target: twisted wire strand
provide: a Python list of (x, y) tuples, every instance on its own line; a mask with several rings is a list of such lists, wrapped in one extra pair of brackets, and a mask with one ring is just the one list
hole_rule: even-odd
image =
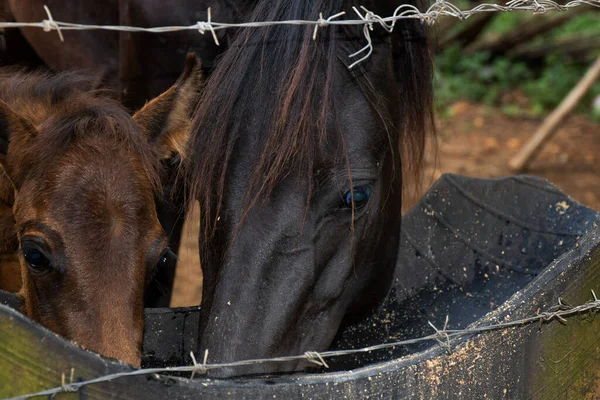
[(346, 14), (342, 11), (326, 18), (320, 13), (318, 20), (293, 20), (263, 21), (236, 23), (225, 23), (212, 21), (211, 9), (207, 8), (207, 21), (199, 21), (192, 25), (147, 27), (120, 25), (106, 25), (84, 24), (60, 21), (54, 19), (49, 8), (44, 6), (47, 18), (38, 22), (0, 22), (0, 29), (27, 28), (40, 28), (47, 32), (56, 31), (61, 41), (64, 41), (63, 31), (100, 30), (124, 32), (138, 32), (161, 33), (191, 30), (195, 30), (202, 34), (210, 32), (216, 45), (220, 45), (216, 31), (233, 28), (249, 28), (266, 27), (280, 25), (305, 25), (314, 27), (313, 39), (316, 40), (318, 29), (333, 25), (364, 25), (363, 34), (367, 44), (359, 51), (348, 56), (352, 58), (363, 55), (347, 67), (350, 69), (368, 59), (373, 49), (369, 32), (373, 29), (373, 25), (379, 25), (388, 32), (392, 32), (397, 21), (405, 19), (419, 19), (422, 23), (433, 24), (441, 17), (446, 16), (464, 20), (478, 13), (524, 11), (529, 11), (539, 15), (551, 11), (566, 11), (572, 8), (584, 5), (600, 8), (600, 0), (572, 0), (562, 5), (552, 0), (511, 0), (503, 5), (490, 3), (484, 3), (467, 10), (461, 10), (456, 6), (445, 0), (437, 0), (426, 11), (422, 12), (414, 6), (409, 4), (402, 4), (397, 7), (392, 15), (387, 17), (382, 17), (364, 7), (360, 6), (361, 12), (355, 7), (352, 7), (359, 19), (339, 19)]

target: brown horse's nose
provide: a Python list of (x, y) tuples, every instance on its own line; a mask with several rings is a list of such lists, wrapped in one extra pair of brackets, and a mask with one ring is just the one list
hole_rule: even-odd
[(113, 357), (125, 362), (137, 368), (141, 367), (141, 349), (136, 347), (125, 351), (121, 354), (117, 354)]
[(108, 318), (104, 319), (97, 330), (95, 335), (85, 342), (81, 342), (87, 348), (100, 354), (105, 357), (114, 358), (137, 367), (141, 366), (142, 352), (141, 350), (143, 337), (143, 319), (131, 319), (127, 318), (127, 313), (120, 314), (115, 313)]

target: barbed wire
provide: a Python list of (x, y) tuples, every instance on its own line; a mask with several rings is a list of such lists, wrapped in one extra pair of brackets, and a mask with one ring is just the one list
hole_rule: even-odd
[(300, 355), (260, 359), (254, 359), (223, 363), (207, 364), (209, 351), (205, 350), (202, 364), (198, 363), (194, 354), (190, 353), (193, 364), (179, 367), (149, 368), (110, 374), (79, 382), (73, 382), (74, 368), (71, 369), (69, 383), (67, 383), (63, 372), (61, 386), (33, 393), (13, 397), (7, 400), (22, 400), (40, 396), (54, 395), (63, 392), (77, 392), (80, 388), (94, 384), (110, 381), (121, 378), (145, 375), (177, 373), (191, 373), (191, 380), (197, 374), (204, 374), (208, 371), (212, 370), (270, 363), (284, 363), (294, 361), (307, 361), (328, 368), (325, 359), (329, 358), (366, 353), (430, 341), (437, 341), (448, 353), (452, 351), (450, 339), (517, 327), (537, 322), (541, 324), (557, 320), (563, 324), (567, 323), (567, 318), (588, 313), (593, 316), (600, 311), (600, 300), (592, 289), (591, 294), (594, 299), (578, 306), (572, 306), (559, 297), (558, 304), (545, 311), (529, 317), (512, 321), (501, 322), (463, 329), (447, 329), (449, 317), (447, 315), (443, 329), (438, 329), (433, 323), (427, 322), (435, 332), (426, 336), (376, 345), (357, 349), (337, 350), (320, 352), (308, 351)]
[[(382, 17), (364, 7), (352, 7), (359, 19), (339, 19), (345, 12), (340, 12), (326, 18), (321, 13), (318, 20), (297, 20), (263, 21), (240, 23), (225, 23), (212, 21), (211, 8), (207, 9), (207, 20), (191, 25), (173, 26), (143, 27), (120, 25), (101, 25), (72, 23), (54, 20), (49, 7), (43, 6), (48, 18), (38, 22), (0, 22), (0, 29), (21, 28), (40, 28), (47, 32), (56, 31), (61, 41), (65, 42), (62, 31), (102, 30), (109, 31), (160, 33), (195, 30), (202, 34), (210, 32), (216, 45), (220, 45), (216, 31), (233, 28), (252, 28), (287, 25), (301, 25), (314, 26), (313, 41), (317, 39), (318, 29), (333, 25), (364, 25), (363, 33), (368, 44), (348, 57), (353, 58), (364, 55), (349, 65), (350, 69), (367, 59), (373, 50), (370, 34), (374, 24), (379, 25), (389, 33), (393, 32), (396, 22), (405, 19), (417, 19), (424, 23), (433, 24), (442, 16), (453, 17), (464, 21), (474, 14), (492, 12), (530, 11), (536, 14), (545, 13), (549, 11), (566, 11), (572, 8), (584, 5), (600, 8), (600, 0), (572, 0), (563, 5), (551, 0), (511, 0), (504, 5), (485, 3), (464, 11), (446, 0), (438, 0), (423, 13), (413, 5), (405, 4), (398, 6), (390, 17)], [(593, 300), (577, 306), (571, 306), (559, 297), (557, 305), (547, 311), (522, 319), (464, 329), (447, 329), (449, 320), (447, 316), (443, 328), (439, 329), (429, 321), (428, 323), (435, 333), (421, 337), (387, 343), (356, 349), (339, 350), (322, 352), (308, 351), (300, 355), (244, 360), (226, 363), (208, 364), (208, 350), (205, 350), (202, 364), (198, 363), (194, 354), (190, 354), (193, 364), (185, 366), (141, 369), (105, 375), (85, 381), (73, 382), (75, 369), (71, 368), (69, 384), (63, 373), (61, 386), (15, 397), (10, 399), (26, 399), (57, 394), (63, 392), (76, 392), (83, 387), (116, 379), (144, 375), (178, 373), (191, 373), (191, 380), (197, 374), (203, 374), (210, 370), (239, 367), (269, 363), (283, 363), (295, 361), (307, 361), (328, 369), (325, 359), (329, 358), (366, 353), (431, 341), (435, 341), (451, 353), (451, 339), (493, 331), (517, 327), (537, 322), (541, 324), (555, 320), (565, 323), (567, 318), (586, 313), (595, 314), (600, 310), (600, 301), (592, 289)]]
[(347, 67), (350, 69), (367, 59), (373, 50), (370, 34), (374, 25), (379, 25), (388, 32), (392, 32), (397, 21), (404, 19), (417, 19), (424, 23), (433, 24), (442, 16), (447, 16), (465, 20), (477, 13), (524, 11), (529, 11), (539, 14), (549, 11), (566, 11), (572, 8), (584, 5), (600, 8), (600, 0), (573, 0), (562, 5), (552, 0), (511, 0), (503, 5), (488, 3), (484, 3), (467, 10), (462, 10), (446, 0), (437, 0), (425, 12), (421, 12), (416, 6), (408, 4), (403, 4), (397, 7), (391, 16), (382, 17), (362, 6), (358, 8), (352, 7), (359, 19), (339, 19), (345, 12), (340, 12), (326, 18), (321, 13), (318, 20), (296, 20), (262, 21), (238, 23), (227, 23), (212, 21), (211, 9), (207, 8), (207, 21), (199, 21), (192, 25), (148, 27), (143, 27), (120, 25), (101, 25), (72, 23), (54, 20), (49, 7), (43, 6), (48, 18), (38, 22), (0, 22), (0, 28), (41, 28), (46, 32), (57, 31), (60, 40), (64, 41), (63, 31), (100, 30), (127, 32), (137, 32), (160, 33), (192, 30), (196, 30), (202, 34), (210, 32), (216, 45), (220, 45), (216, 31), (233, 28), (248, 28), (265, 27), (281, 25), (303, 25), (314, 26), (313, 40), (316, 40), (318, 29), (333, 25), (364, 25), (363, 33), (367, 42), (363, 48), (348, 57), (353, 58), (365, 54)]

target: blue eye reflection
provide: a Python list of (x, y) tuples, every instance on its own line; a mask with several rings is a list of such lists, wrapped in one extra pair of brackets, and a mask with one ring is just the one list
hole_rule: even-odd
[(155, 266), (155, 269), (159, 269), (168, 266), (169, 263), (172, 258), (176, 258), (176, 256), (172, 253), (170, 249), (167, 249), (160, 258)]
[(353, 191), (347, 191), (344, 196), (344, 205), (348, 208), (352, 208), (352, 203), (354, 199), (354, 208), (359, 209), (363, 207), (367, 204), (371, 194), (371, 190), (370, 186), (358, 186), (354, 187)]

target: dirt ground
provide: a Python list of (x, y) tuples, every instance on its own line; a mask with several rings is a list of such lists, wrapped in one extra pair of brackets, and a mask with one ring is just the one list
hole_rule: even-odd
[[(437, 164), (429, 151), (426, 175), (432, 176), (434, 181), (444, 172), (452, 172), (466, 175), (484, 177), (498, 177), (512, 174), (508, 167), (508, 162), (539, 127), (542, 121), (512, 118), (505, 116), (498, 111), (484, 106), (458, 103), (451, 108), (454, 116), (446, 120), (440, 121), (438, 129), (439, 145)], [(561, 127), (532, 164), (527, 173), (545, 178), (575, 199), (592, 208), (600, 210), (600, 173), (596, 168), (600, 167), (600, 126), (584, 116), (575, 115), (566, 120)]]
[[(481, 177), (498, 177), (512, 174), (508, 167), (508, 162), (540, 125), (541, 121), (507, 117), (497, 110), (483, 106), (459, 102), (451, 107), (451, 117), (438, 121), (438, 149), (436, 153), (430, 149), (427, 153), (424, 187), (424, 191), (444, 173), (449, 172)], [(600, 210), (600, 174), (597, 170), (600, 166), (600, 126), (584, 116), (572, 116), (563, 125), (532, 164), (528, 173), (546, 178), (576, 200), (592, 208)], [(202, 280), (199, 265), (197, 239), (198, 221), (197, 214), (192, 213), (186, 224), (180, 253), (172, 307), (200, 304)]]

